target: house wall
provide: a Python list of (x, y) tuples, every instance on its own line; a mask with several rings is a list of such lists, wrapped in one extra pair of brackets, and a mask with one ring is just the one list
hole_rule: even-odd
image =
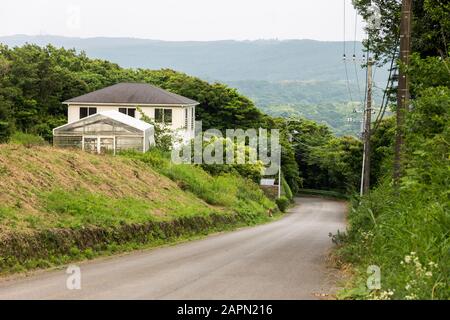
[[(155, 108), (172, 109), (172, 124), (168, 127), (172, 130), (176, 132), (183, 137), (183, 140), (187, 141), (194, 137), (194, 126), (192, 126), (192, 117), (194, 114), (194, 124), (195, 122), (195, 107), (169, 106), (139, 106), (142, 110), (144, 114), (153, 119), (154, 119), (155, 115)], [(68, 107), (68, 123), (70, 123), (79, 120), (79, 111), (80, 107), (96, 107), (98, 112), (114, 110), (118, 111), (119, 107), (126, 107), (131, 108), (136, 106), (124, 105), (123, 106), (117, 105), (83, 105), (70, 104)], [(185, 108), (189, 109), (188, 110), (188, 129), (185, 128)], [(139, 120), (141, 117), (140, 113), (136, 111), (136, 116)]]

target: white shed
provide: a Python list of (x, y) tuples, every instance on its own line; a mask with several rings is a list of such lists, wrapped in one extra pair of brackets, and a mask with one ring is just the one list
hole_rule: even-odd
[(53, 129), (53, 143), (55, 147), (72, 148), (79, 148), (88, 152), (101, 153), (111, 153), (115, 154), (123, 150), (134, 150), (142, 152), (146, 152), (150, 146), (154, 144), (154, 127), (150, 124), (117, 111), (112, 110), (97, 113)]

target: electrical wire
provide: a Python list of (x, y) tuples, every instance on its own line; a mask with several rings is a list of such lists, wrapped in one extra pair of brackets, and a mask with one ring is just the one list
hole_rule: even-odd
[(354, 33), (354, 37), (353, 54), (354, 68), (357, 85), (359, 97), (361, 102), (363, 101), (361, 92), (361, 88), (359, 78), (357, 65), (356, 60), (356, 47), (357, 39), (356, 41), (357, 35), (358, 15), (358, 13), (355, 9)]
[(393, 53), (390, 65), (388, 82), (387, 80), (385, 91), (384, 89), (383, 97), (381, 105), (379, 112), (375, 121), (374, 130), (376, 130), (379, 126), (384, 116), (389, 101), (388, 92), (392, 87), (394, 82), (394, 78), (392, 74), (393, 73), (394, 65), (395, 60), (397, 56), (397, 45), (396, 45)]
[(344, 49), (343, 56), (344, 64), (346, 77), (346, 81), (350, 102), (354, 102), (350, 86), (349, 75), (347, 64), (346, 49), (346, 0), (343, 0), (343, 22), (344, 20), (343, 27), (343, 51)]

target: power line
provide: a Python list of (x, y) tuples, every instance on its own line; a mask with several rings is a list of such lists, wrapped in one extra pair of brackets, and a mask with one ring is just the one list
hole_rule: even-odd
[(356, 42), (357, 34), (358, 17), (358, 13), (355, 9), (354, 33), (354, 37), (353, 54), (354, 69), (355, 73), (358, 91), (359, 97), (361, 102), (363, 101), (362, 97), (360, 84), (359, 79), (358, 70), (356, 62), (356, 46), (357, 40)]
[(375, 121), (374, 131), (375, 130), (376, 130), (379, 126), (383, 118), (389, 102), (389, 97), (388, 92), (393, 86), (395, 77), (393, 76), (394, 64), (395, 61), (397, 56), (397, 45), (396, 45), (393, 53), (390, 65), (388, 81), (387, 81), (385, 90), (384, 91), (380, 110)]
[(355, 56), (356, 52), (356, 43), (357, 33), (358, 17), (358, 13), (356, 9), (355, 8), (355, 13), (354, 30), (354, 40), (353, 53)]
[(343, 54), (344, 68), (345, 66), (346, 81), (348, 93), (350, 101), (350, 102), (354, 101), (353, 98), (350, 86), (349, 75), (347, 64), (346, 49), (346, 0), (343, 0), (343, 50), (344, 50)]

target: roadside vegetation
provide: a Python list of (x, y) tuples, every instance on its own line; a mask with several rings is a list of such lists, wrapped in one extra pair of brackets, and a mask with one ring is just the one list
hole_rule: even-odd
[(170, 160), (170, 154), (161, 151), (157, 149), (154, 149), (147, 153), (123, 152), (120, 157), (128, 158), (148, 165), (161, 174), (167, 177), (176, 183), (179, 188), (194, 194), (199, 198), (211, 205), (229, 208), (240, 214), (247, 215), (259, 214), (266, 211), (270, 208), (274, 209), (274, 203), (266, 197), (255, 182), (235, 172), (234, 173), (220, 172), (212, 175), (206, 171), (200, 166), (184, 164), (173, 164)]
[[(347, 234), (338, 234), (333, 239), (340, 244), (338, 255), (343, 263), (351, 265), (354, 275), (347, 287), (340, 294), (340, 298), (355, 299), (450, 299), (450, 188), (450, 154), (449, 150), (450, 132), (450, 59), (448, 55), (450, 47), (442, 42), (449, 30), (450, 5), (430, 0), (414, 6), (415, 22), (413, 34), (417, 42), (413, 42), (414, 53), (408, 68), (401, 66), (410, 76), (412, 97), (410, 110), (407, 114), (404, 171), (398, 187), (394, 186), (392, 181), (393, 161), (393, 148), (395, 132), (395, 119), (386, 119), (373, 134), (373, 157), (377, 163), (372, 167), (375, 185), (368, 196), (354, 199), (349, 217), (349, 226)], [(374, 33), (372, 40), (377, 56), (382, 57), (391, 52), (391, 41), (395, 38)], [(366, 282), (369, 276), (366, 269), (372, 265), (380, 267), (381, 289), (367, 289)], [(387, 8), (383, 15), (383, 22), (394, 28), (391, 34), (398, 34), (392, 19), (398, 19), (398, 5), (392, 1), (392, 6)], [(357, 7), (364, 12), (368, 8), (365, 1), (356, 1)], [(429, 26), (442, 25), (442, 29)]]

